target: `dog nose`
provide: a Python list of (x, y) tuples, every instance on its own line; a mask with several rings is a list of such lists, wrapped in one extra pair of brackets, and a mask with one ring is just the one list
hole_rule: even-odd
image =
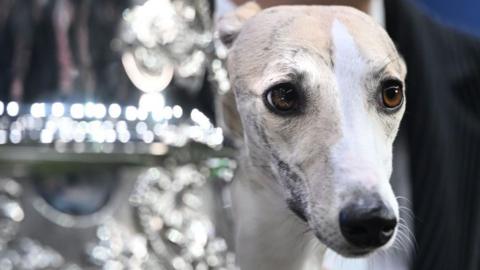
[(397, 220), (395, 215), (391, 209), (378, 200), (368, 202), (363, 201), (349, 205), (341, 211), (339, 219), (341, 231), (348, 242), (357, 247), (364, 248), (377, 248), (387, 243), (393, 235), (397, 224)]

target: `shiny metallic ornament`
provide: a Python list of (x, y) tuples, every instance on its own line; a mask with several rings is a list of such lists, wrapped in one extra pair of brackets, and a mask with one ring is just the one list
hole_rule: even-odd
[[(122, 107), (116, 103), (108, 104), (88, 102), (71, 104), (55, 103), (35, 103), (30, 106), (11, 102), (8, 104), (15, 104), (15, 111), (10, 113), (0, 112), (0, 145), (32, 145), (51, 148), (61, 153), (137, 153), (157, 155), (166, 154), (169, 146), (181, 147), (192, 141), (205, 144), (213, 148), (220, 148), (224, 138), (222, 130), (211, 123), (210, 119), (197, 109), (193, 109), (188, 115), (180, 105), (168, 106), (163, 105), (163, 97), (158, 93), (149, 93), (144, 95), (137, 106), (131, 106)], [(0, 106), (4, 104), (0, 100)]]
[(10, 270), (29, 270), (52, 269), (80, 269), (77, 265), (66, 263), (64, 259), (60, 254), (60, 253), (29, 238), (19, 238), (21, 239), (16, 239), (10, 243), (8, 249), (0, 250), (0, 269)]
[(24, 212), (20, 205), (19, 200), (22, 190), (21, 186), (15, 181), (7, 178), (8, 179), (0, 179), (0, 250), (2, 250), (5, 246), (18, 232), (20, 223), (24, 220)]
[(161, 270), (165, 269), (154, 255), (149, 253), (147, 240), (143, 234), (132, 231), (126, 227), (112, 219), (110, 219), (96, 229), (96, 235), (97, 241), (89, 244), (86, 249), (89, 261), (94, 265), (102, 269), (120, 269), (145, 270), (156, 269)]
[(76, 269), (74, 264), (69, 265), (65, 264), (63, 257), (58, 252), (31, 239), (22, 237), (18, 238), (18, 234), (20, 230), (21, 223), (25, 217), (24, 210), (21, 205), (20, 200), (22, 193), (22, 187), (18, 182), (8, 178), (6, 179), (0, 179), (0, 269), (5, 270), (14, 270), (18, 269), (22, 270), (51, 269)]
[(208, 177), (192, 164), (188, 164), (169, 168), (152, 168), (140, 176), (135, 190), (130, 199), (131, 203), (136, 207), (141, 225), (146, 234), (154, 253), (174, 269), (236, 269), (234, 263), (234, 254), (228, 249), (226, 240), (218, 236), (212, 221), (208, 214), (209, 207), (205, 205), (206, 201), (201, 199), (207, 197), (206, 181)]
[[(124, 197), (111, 205), (91, 209), (81, 215), (69, 208), (72, 200), (59, 193), (38, 194), (43, 188), (34, 188), (31, 180), (4, 185), (0, 180), (0, 269), (150, 269), (181, 270), (236, 269), (231, 236), (231, 216), (227, 210), (229, 205), (228, 186), (234, 175), (235, 162), (226, 158), (210, 158), (214, 156), (225, 156), (229, 149), (223, 148), (223, 131), (198, 109), (187, 110), (178, 105), (169, 105), (161, 92), (173, 82), (177, 86), (195, 92), (203, 85), (206, 71), (210, 68), (221, 92), (227, 92), (230, 88), (221, 50), (213, 51), (212, 25), (208, 0), (149, 0), (134, 2), (139, 4), (125, 11), (119, 36), (111, 45), (121, 52), (123, 66), (134, 85), (144, 92), (137, 105), (122, 106), (117, 103), (88, 102), (71, 104), (63, 102), (23, 104), (15, 102), (0, 103), (0, 160), (18, 164), (28, 171), (30, 164), (45, 162), (71, 165), (80, 162), (87, 167), (97, 163), (123, 166), (134, 165), (138, 167), (156, 164), (139, 175), (127, 202)], [(73, 259), (56, 243), (42, 239), (43, 235), (23, 235), (20, 226), (25, 217), (34, 217), (51, 227), (51, 231), (65, 232), (65, 241), (82, 238), (82, 242), (78, 244), (78, 252), (85, 255), (81, 260)], [(133, 215), (117, 216), (118, 207)], [(28, 199), (20, 192), (22, 185), (28, 193)], [(85, 200), (78, 200), (78, 204), (85, 206)]]
[(121, 50), (123, 51), (122, 62), (127, 74), (135, 86), (145, 92), (154, 92), (161, 91), (167, 87), (174, 78), (176, 84), (195, 92), (202, 86), (206, 67), (208, 50), (212, 41), (210, 11), (208, 1), (202, 0), (197, 1), (189, 0), (184, 1), (174, 0), (148, 0), (125, 11), (120, 36)]
[[(169, 153), (169, 157), (162, 162), (163, 166), (140, 170), (137, 182), (133, 184), (125, 178), (120, 179), (112, 175), (119, 189), (105, 206), (91, 208), (91, 199), (86, 203), (85, 199), (64, 198), (64, 192), (77, 195), (80, 190), (91, 192), (81, 183), (79, 187), (76, 181), (67, 181), (61, 186), (62, 181), (45, 182), (39, 178), (20, 182), (28, 192), (22, 196), (20, 183), (3, 185), (9, 196), (18, 196), (20, 210), (28, 209), (27, 214), (30, 220), (41, 221), (43, 229), (47, 227), (49, 232), (45, 237), (18, 230), (11, 231), (8, 241), (0, 251), (0, 269), (153, 269), (236, 269), (234, 254), (231, 249), (231, 227), (229, 211), (225, 211), (229, 204), (228, 193), (229, 183), (232, 179), (236, 165), (233, 160), (226, 158), (210, 158), (215, 152), (196, 152), (191, 145)], [(61, 232), (65, 237), (65, 241), (71, 241), (75, 238), (78, 252), (85, 252), (85, 259), (71, 261), (73, 253), (66, 253), (60, 248), (63, 244), (50, 242), (55, 248), (46, 244), (55, 232)], [(43, 205), (49, 207), (47, 212), (37, 206), (39, 199), (31, 193), (36, 191), (44, 194)], [(61, 179), (59, 173), (47, 173), (50, 179)], [(9, 215), (10, 219), (20, 220), (17, 215)], [(48, 202), (50, 197), (62, 204)], [(93, 209), (86, 212), (78, 212), (78, 209)], [(129, 201), (125, 201), (124, 196), (130, 193)], [(17, 229), (22, 225), (20, 221), (16, 223)], [(94, 169), (90, 168), (93, 174), (97, 174)], [(134, 216), (124, 213), (137, 213)], [(48, 190), (56, 191), (49, 194)], [(68, 175), (73, 175), (70, 169)], [(70, 209), (77, 209), (73, 213)]]
[(209, 67), (208, 67), (211, 74), (210, 79), (212, 86), (216, 91), (216, 95), (223, 95), (230, 91), (231, 89), (230, 81), (228, 77), (228, 73), (225, 66), (225, 63), (227, 56), (228, 49), (223, 45), (219, 38), (218, 33), (215, 33), (212, 43), (213, 45), (213, 51), (210, 57), (211, 59)]
[(103, 224), (111, 219), (117, 205), (116, 201), (121, 200), (118, 195), (118, 173), (115, 169), (105, 170), (91, 167), (89, 171), (78, 170), (58, 171), (60, 172), (50, 171), (47, 173), (36, 173), (31, 177), (36, 193), (30, 195), (33, 208), (41, 214), (42, 216), (58, 226), (66, 228), (89, 228)]

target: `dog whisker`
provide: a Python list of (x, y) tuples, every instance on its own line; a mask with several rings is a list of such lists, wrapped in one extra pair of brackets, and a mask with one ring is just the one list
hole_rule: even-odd
[(402, 216), (402, 214), (406, 215), (409, 219), (414, 220), (415, 218), (415, 216), (412, 210), (407, 207), (403, 206), (399, 206), (400, 213)]
[(403, 224), (399, 224), (399, 232), (401, 232), (406, 235), (405, 237), (409, 240), (410, 244), (414, 250), (418, 249), (418, 244), (416, 240), (416, 238), (413, 232), (411, 232), (410, 228), (407, 226)]
[(409, 253), (408, 252), (408, 245), (405, 244), (403, 240), (403, 238), (399, 237), (397, 241), (399, 247), (401, 252), (405, 254)]
[(406, 197), (402, 196), (396, 196), (395, 198), (400, 201), (401, 200), (405, 201), (409, 204), (412, 204), (411, 200)]
[[(400, 226), (398, 231), (398, 235), (395, 243), (399, 243), (397, 244), (402, 247), (402, 251), (407, 255), (414, 254), (412, 255), (416, 254), (417, 246), (416, 241), (413, 234), (409, 231), (409, 228), (402, 224), (404, 226)], [(402, 230), (407, 230), (405, 231)]]

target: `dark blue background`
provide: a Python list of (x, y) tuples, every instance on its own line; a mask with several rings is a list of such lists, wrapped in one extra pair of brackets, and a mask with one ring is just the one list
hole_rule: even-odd
[(480, 0), (415, 0), (417, 3), (435, 17), (448, 24), (468, 32), (473, 33), (480, 37)]

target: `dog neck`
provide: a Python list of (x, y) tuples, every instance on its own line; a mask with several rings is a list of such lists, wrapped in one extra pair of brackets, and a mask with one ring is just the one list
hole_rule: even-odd
[(288, 207), (278, 192), (263, 183), (272, 182), (271, 178), (260, 169), (250, 165), (248, 159), (243, 158), (237, 173), (233, 188), (233, 200), (236, 222), (236, 249), (239, 266), (244, 270), (271, 269), (283, 270), (300, 269), (319, 269), (326, 249), (310, 231), (307, 224), (295, 215)]

